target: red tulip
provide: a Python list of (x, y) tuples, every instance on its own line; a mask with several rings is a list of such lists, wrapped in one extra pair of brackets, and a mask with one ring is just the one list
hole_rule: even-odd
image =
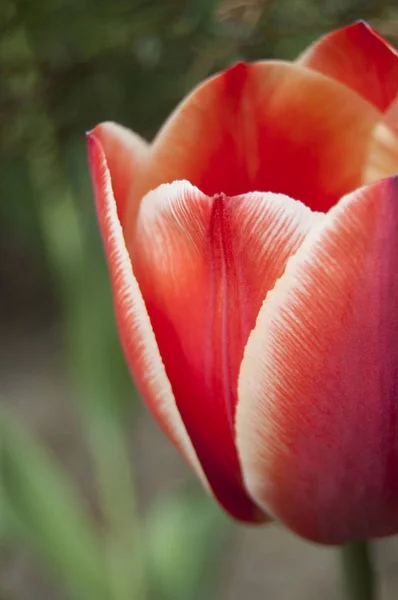
[(102, 123), (89, 134), (89, 153), (100, 224), (111, 274), (118, 323), (126, 357), (143, 398), (163, 428), (217, 500), (237, 519), (255, 521), (276, 518), (301, 535), (327, 544), (398, 533), (398, 178), (389, 177), (398, 172), (398, 53), (365, 23), (358, 23), (322, 37), (295, 62), (269, 61), (236, 65), (202, 83), (178, 106), (151, 145), (116, 124)]

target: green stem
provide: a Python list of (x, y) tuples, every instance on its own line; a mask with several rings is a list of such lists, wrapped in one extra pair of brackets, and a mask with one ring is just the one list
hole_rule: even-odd
[(341, 552), (344, 577), (344, 585), (347, 600), (376, 600), (375, 581), (375, 574), (372, 566), (369, 546), (367, 542), (352, 542), (342, 547)]

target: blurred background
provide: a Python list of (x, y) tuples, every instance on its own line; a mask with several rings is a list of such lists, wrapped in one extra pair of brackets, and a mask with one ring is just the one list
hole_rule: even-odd
[[(276, 525), (255, 529), (232, 524), (199, 487), (181, 459), (143, 409), (129, 377), (116, 335), (108, 277), (97, 229), (85, 151), (84, 132), (102, 120), (118, 120), (150, 140), (168, 113), (196, 82), (239, 59), (293, 58), (311, 41), (326, 31), (364, 17), (394, 44), (398, 44), (398, 11), (395, 0), (48, 0), (0, 0), (0, 308), (0, 600), (240, 600), (340, 599), (341, 595), (338, 552), (306, 543)], [(398, 542), (391, 539), (374, 544), (376, 567), (381, 577), (382, 600), (398, 598)]]

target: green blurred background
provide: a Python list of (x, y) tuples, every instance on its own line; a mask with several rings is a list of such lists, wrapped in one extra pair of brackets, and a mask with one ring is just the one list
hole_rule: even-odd
[[(177, 102), (201, 79), (241, 58), (293, 58), (311, 41), (328, 30), (364, 17), (396, 45), (398, 41), (398, 11), (395, 0), (53, 0), (0, 0), (0, 574), (0, 600), (179, 600), (336, 599), (341, 597), (337, 552), (302, 542), (277, 526), (255, 529), (233, 525), (205, 495), (179, 457), (143, 409), (130, 381), (116, 334), (108, 278), (96, 222), (85, 151), (84, 132), (103, 120), (117, 120), (150, 139)], [(382, 575), (382, 600), (398, 597), (398, 544), (392, 539), (375, 544), (376, 566)]]

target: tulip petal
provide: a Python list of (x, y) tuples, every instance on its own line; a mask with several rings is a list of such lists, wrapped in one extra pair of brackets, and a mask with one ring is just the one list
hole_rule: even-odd
[[(151, 147), (150, 159), (132, 192), (132, 203), (161, 184), (183, 179), (189, 181), (210, 196), (220, 193), (232, 196), (254, 191), (283, 193), (301, 201), (314, 210), (326, 211), (344, 194), (361, 185), (363, 166), (366, 159), (372, 131), (380, 120), (380, 112), (345, 86), (311, 70), (295, 64), (271, 61), (249, 64), (239, 63), (225, 72), (208, 80), (200, 86), (179, 106), (160, 132)], [(136, 212), (134, 209), (127, 225), (128, 238), (134, 235)]]
[(392, 534), (398, 532), (398, 246), (398, 178), (391, 178), (355, 192), (345, 197), (308, 236), (265, 301), (247, 345), (240, 372), (236, 423), (238, 448), (246, 485), (256, 502), (299, 534), (319, 542), (334, 544)]
[(234, 440), (234, 418), (238, 374), (244, 347), (266, 293), (283, 273), (287, 259), (298, 248), (311, 226), (324, 215), (315, 215), (302, 204), (282, 195), (256, 193), (234, 197), (219, 196), (211, 198), (186, 182), (176, 182), (158, 188), (143, 199), (138, 216), (136, 237), (131, 252), (132, 262), (147, 308), (178, 408), (214, 494), (223, 506), (238, 519), (252, 521), (264, 518), (248, 497), (243, 485)]
[(398, 95), (390, 106), (384, 116), (384, 124), (388, 127), (398, 136)]
[(395, 117), (393, 113), (395, 111), (389, 110), (377, 127), (375, 127), (372, 137), (372, 141), (369, 148), (368, 158), (363, 173), (364, 184), (370, 184), (398, 173), (398, 136), (394, 131), (394, 123)]
[(117, 212), (107, 160), (99, 138), (93, 133), (88, 135), (88, 146), (91, 170), (97, 205), (98, 217), (104, 243), (111, 276), (117, 320), (125, 355), (138, 387), (148, 406), (168, 436), (185, 457), (207, 488), (207, 482), (177, 408), (170, 384), (167, 378), (145, 305), (137, 282), (125, 244), (122, 230)]
[(397, 96), (398, 90), (398, 52), (374, 30), (366, 22), (358, 22), (352, 25), (337, 30), (322, 37), (307, 49), (299, 58), (297, 62), (302, 65), (320, 72), (344, 84), (366, 99), (379, 109), (384, 112)]
[(123, 225), (126, 204), (130, 194), (131, 190), (146, 157), (149, 151), (149, 144), (135, 133), (113, 122), (105, 122), (96, 126), (92, 132), (101, 144), (111, 176), (113, 193), (116, 201), (118, 216)]

